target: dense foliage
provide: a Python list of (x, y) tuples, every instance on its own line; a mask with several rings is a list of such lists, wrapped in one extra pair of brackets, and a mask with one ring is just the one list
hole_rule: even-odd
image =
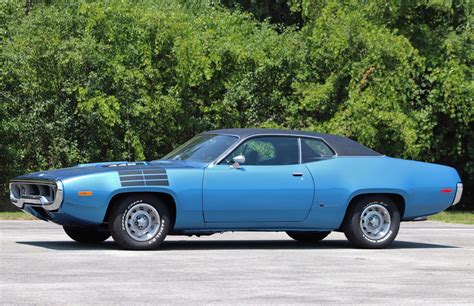
[(458, 168), (468, 192), (462, 205), (473, 210), (474, 170), (473, 86), (472, 75), (473, 51), (473, 28), (472, 5), (467, 1), (424, 1), (420, 2), (275, 0), (209, 1), (59, 1), (35, 1), (25, 10), (24, 2), (4, 1), (0, 3), (0, 182), (2, 190), (6, 190), (8, 180), (20, 173), (96, 161), (156, 159), (184, 140), (203, 130), (231, 127), (279, 127), (323, 131), (349, 136), (387, 155), (446, 164)]

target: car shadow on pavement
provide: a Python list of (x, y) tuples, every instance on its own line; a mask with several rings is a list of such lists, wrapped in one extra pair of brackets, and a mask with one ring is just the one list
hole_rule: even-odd
[[(206, 241), (165, 241), (162, 247), (165, 250), (210, 250), (214, 249), (218, 250), (227, 249), (306, 249), (312, 249), (316, 250), (321, 249), (350, 249), (354, 247), (346, 240), (328, 240), (313, 244), (307, 244), (289, 240), (290, 241), (274, 240), (239, 240), (217, 241), (208, 240)], [(434, 244), (413, 242), (401, 241), (395, 241), (387, 248), (390, 249), (430, 248), (458, 248), (455, 246)]]
[[(321, 249), (349, 249), (353, 248), (349, 242), (345, 240), (329, 240), (320, 242), (316, 244), (305, 244), (294, 241), (274, 240), (203, 240), (199, 241), (181, 240), (172, 240), (164, 242), (159, 250), (164, 251), (191, 250), (240, 250), (244, 249), (253, 250), (263, 250), (268, 249), (285, 250), (312, 249), (316, 250)], [(83, 244), (71, 241), (18, 241), (15, 243), (56, 250), (74, 251), (95, 250), (116, 250), (120, 248), (111, 240), (102, 243), (93, 245)], [(427, 249), (450, 248), (459, 248), (455, 246), (427, 243), (403, 241), (394, 241), (387, 249)]]

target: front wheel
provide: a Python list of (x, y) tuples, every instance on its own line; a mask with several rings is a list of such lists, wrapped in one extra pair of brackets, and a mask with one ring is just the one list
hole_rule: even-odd
[(306, 232), (302, 231), (286, 231), (287, 235), (294, 239), (294, 240), (305, 243), (316, 243), (322, 240), (327, 237), (330, 233), (330, 231), (317, 232), (317, 231)]
[(109, 219), (109, 229), (115, 242), (124, 249), (141, 250), (157, 249), (163, 241), (168, 233), (170, 228), (170, 213), (167, 205), (159, 199), (148, 195), (134, 195), (124, 199), (114, 207)]
[(110, 237), (110, 233), (106, 231), (100, 230), (96, 228), (69, 226), (63, 226), (65, 233), (71, 238), (76, 241), (81, 243), (94, 244), (100, 243), (104, 241)]
[(400, 214), (396, 204), (388, 197), (374, 195), (363, 198), (354, 204), (348, 211), (343, 227), (345, 235), (350, 242), (355, 246), (362, 248), (369, 248), (373, 249), (386, 247), (393, 241), (398, 233), (400, 222)]

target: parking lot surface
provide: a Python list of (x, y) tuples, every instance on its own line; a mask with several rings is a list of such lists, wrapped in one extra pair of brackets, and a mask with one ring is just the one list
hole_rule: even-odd
[(57, 303), (80, 304), (182, 304), (199, 303), (229, 304), (358, 303), (474, 303), (474, 226), (449, 224), (434, 222), (402, 223), (399, 235), (390, 248), (382, 250), (364, 250), (352, 248), (342, 233), (333, 233), (320, 244), (308, 246), (297, 243), (282, 233), (247, 232), (218, 234), (199, 238), (195, 237), (169, 236), (160, 251), (120, 251), (111, 239), (100, 245), (88, 246), (71, 241), (58, 225), (37, 221), (0, 221), (0, 303), (25, 303), (46, 304)]

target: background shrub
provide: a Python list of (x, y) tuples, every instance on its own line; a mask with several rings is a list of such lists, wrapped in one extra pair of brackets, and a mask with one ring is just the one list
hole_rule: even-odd
[(162, 0), (62, 1), (34, 1), (32, 7), (25, 7), (24, 1), (4, 1), (0, 3), (0, 189), (6, 192), (9, 179), (21, 173), (68, 166), (80, 163), (110, 160), (146, 160), (157, 159), (179, 143), (204, 130), (232, 127), (277, 127), (313, 130), (349, 136), (387, 155), (452, 165), (460, 172), (466, 191), (461, 207), (473, 209), (472, 195), (474, 176), (472, 4), (461, 1), (384, 2), (285, 0), (261, 1), (166, 1)]

